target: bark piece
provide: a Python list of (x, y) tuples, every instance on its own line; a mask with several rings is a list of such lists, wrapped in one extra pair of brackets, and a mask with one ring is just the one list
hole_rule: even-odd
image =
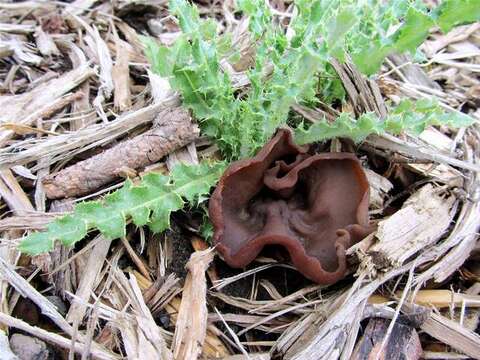
[[(167, 156), (166, 163), (169, 170), (170, 170), (179, 163), (192, 164), (198, 164), (198, 158), (195, 143), (193, 142), (186, 146), (171, 153)], [(148, 71), (149, 81), (151, 88), (151, 90), (155, 103), (159, 103), (164, 101), (175, 93), (171, 87), (167, 79), (158, 75), (152, 72)]]
[(377, 268), (395, 267), (401, 265), (414, 254), (437, 241), (443, 235), (450, 225), (454, 214), (450, 211), (455, 201), (455, 196), (444, 198), (439, 195), (431, 184), (427, 184), (407, 200), (402, 208), (389, 218), (380, 222), (378, 228), (376, 235), (377, 242), (370, 248), (368, 252)]
[(147, 106), (135, 111), (120, 115), (107, 124), (94, 124), (83, 128), (77, 131), (64, 133), (54, 136), (44, 137), (36, 140), (36, 145), (26, 148), (22, 146), (18, 147), (14, 145), (0, 150), (0, 168), (9, 167), (30, 163), (41, 159), (46, 161), (40, 165), (35, 165), (29, 168), (33, 172), (43, 167), (54, 164), (91, 148), (106, 146), (114, 140), (125, 136), (138, 127), (152, 122), (152, 121), (160, 112), (168, 107), (173, 107), (179, 105), (179, 99), (174, 97), (160, 104), (155, 104)]
[(385, 198), (389, 192), (389, 191), (393, 189), (393, 184), (386, 178), (369, 169), (364, 168), (364, 171), (367, 177), (368, 181), (370, 185), (370, 206), (374, 208), (381, 209), (383, 206)]
[(201, 354), (206, 335), (208, 310), (206, 304), (206, 292), (207, 286), (205, 273), (210, 263), (213, 259), (214, 254), (211, 249), (193, 253), (189, 261), (186, 266), (189, 271), (186, 278), (182, 296), (182, 299), (177, 320), (173, 342), (173, 348), (174, 358), (179, 360), (184, 359), (197, 359)]
[(390, 321), (385, 319), (377, 318), (372, 318), (369, 322), (362, 338), (357, 345), (350, 360), (372, 360), (376, 359), (381, 360), (385, 359), (394, 360), (410, 360), (419, 359), (422, 354), (422, 349), (419, 337), (415, 329), (412, 327), (398, 323), (395, 324), (386, 344), (382, 346), (383, 340), (386, 334)]
[(51, 199), (66, 197), (73, 197), (89, 193), (114, 180), (123, 174), (126, 169), (139, 169), (158, 161), (171, 152), (187, 144), (197, 137), (199, 133), (198, 127), (191, 123), (188, 113), (180, 108), (166, 110), (162, 113), (165, 125), (154, 128), (134, 138), (121, 143), (101, 153), (86, 160), (77, 163), (57, 173), (44, 178), (43, 183), (47, 197)]

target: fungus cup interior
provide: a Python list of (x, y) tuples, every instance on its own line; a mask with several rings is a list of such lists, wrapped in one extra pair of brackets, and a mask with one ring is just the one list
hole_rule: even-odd
[(259, 152), (255, 157), (235, 162), (225, 171), (210, 200), (209, 211), (214, 228), (213, 240), (226, 262), (233, 267), (243, 267), (252, 262), (266, 244), (283, 246), (288, 252), (294, 265), (303, 275), (320, 284), (331, 284), (344, 277), (347, 269), (345, 250), (371, 232), (368, 222), (368, 203), (369, 185), (365, 174), (357, 158), (352, 153), (326, 153), (309, 155), (306, 148), (295, 145), (290, 130), (281, 129)]

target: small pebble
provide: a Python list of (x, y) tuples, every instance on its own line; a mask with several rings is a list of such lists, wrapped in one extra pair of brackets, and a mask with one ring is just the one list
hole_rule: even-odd
[(50, 353), (47, 347), (46, 343), (34, 337), (27, 336), (22, 334), (13, 334), (10, 339), (10, 345), (13, 352), (17, 355), (20, 360), (48, 360), (50, 356)]

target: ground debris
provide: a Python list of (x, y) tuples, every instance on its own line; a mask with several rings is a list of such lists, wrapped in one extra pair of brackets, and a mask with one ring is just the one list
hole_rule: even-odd
[[(262, 26), (263, 16), (252, 23), (233, 1), (194, 0), (202, 19), (210, 19), (217, 27), (217, 36), (208, 23), (197, 29), (205, 36), (214, 36), (220, 42), (206, 46), (181, 35), (182, 21), (169, 11), (168, 1), (124, 0), (24, 1), (0, 1), (0, 358), (5, 360), (58, 358), (99, 359), (277, 360), (418, 359), (457, 359), (480, 358), (480, 270), (477, 265), (480, 251), (480, 109), (480, 23), (459, 26), (445, 33), (434, 27), (415, 55), (390, 53), (375, 76), (364, 76), (353, 63), (358, 63), (350, 49), (341, 60), (333, 60), (311, 77), (319, 80), (311, 100), (292, 105), (287, 126), (306, 125), (325, 120), (332, 122), (345, 113), (358, 121), (365, 113), (385, 120), (402, 101), (436, 101), (442, 110), (470, 115), (478, 123), (466, 128), (451, 129), (444, 126), (419, 127), (415, 133), (370, 135), (359, 143), (343, 138), (312, 144), (309, 153), (334, 152), (354, 153), (362, 163), (370, 185), (369, 217), (376, 231), (347, 251), (347, 278), (331, 286), (316, 285), (303, 277), (280, 248), (267, 246), (246, 269), (231, 269), (203, 237), (210, 232), (204, 219), (207, 202), (188, 201), (189, 205), (173, 214), (167, 232), (155, 235), (148, 226), (134, 226), (128, 219), (124, 238), (106, 239), (92, 230), (72, 248), (56, 243), (52, 252), (32, 257), (18, 253), (17, 246), (22, 237), (46, 227), (54, 219), (72, 213), (74, 205), (90, 198), (104, 204), (103, 195), (123, 185), (124, 180), (155, 171), (168, 174), (179, 162), (192, 165), (221, 160), (222, 141), (232, 140), (215, 134), (216, 129), (192, 107), (187, 94), (176, 91), (180, 77), (165, 75), (159, 68), (172, 65), (160, 50), (157, 64), (150, 64), (144, 52), (144, 35), (169, 48), (180, 39), (173, 63), (180, 62), (189, 50), (207, 55), (207, 62), (182, 64), (183, 80), (201, 91), (189, 94), (201, 102), (224, 87), (218, 73), (230, 77), (233, 97), (248, 101), (251, 94), (278, 77), (274, 58), (266, 59), (258, 76), (251, 76), (262, 52), (280, 49), (301, 34), (295, 31), (306, 24), (295, 24), (302, 12), (295, 4), (309, 7), (312, 2), (277, 0), (262, 1), (285, 35), (263, 47), (270, 34), (252, 34), (252, 26)], [(269, 94), (258, 92), (258, 119), (281, 102), (265, 104)], [(402, 20), (386, 30), (392, 40), (410, 29)], [(217, 67), (208, 68), (211, 45), (218, 48)], [(317, 41), (320, 50), (334, 46), (336, 38)], [(230, 108), (204, 108), (206, 113), (218, 110), (227, 121)], [(232, 109), (239, 122), (253, 114)], [(238, 136), (248, 135), (249, 127), (239, 127)], [(200, 82), (194, 75), (199, 71), (209, 75)], [(245, 191), (242, 183), (232, 193)], [(169, 1), (179, 7), (181, 0)]]
[(126, 169), (137, 170), (156, 162), (171, 152), (189, 143), (197, 137), (199, 132), (198, 127), (191, 123), (189, 115), (183, 110), (179, 108), (163, 112), (159, 115), (164, 124), (117, 145), (101, 153), (44, 178), (43, 184), (47, 198), (54, 199), (68, 197), (74, 197), (90, 193), (122, 176)]
[(211, 248), (203, 251), (194, 252), (186, 266), (189, 271), (186, 278), (182, 296), (182, 300), (178, 314), (173, 342), (173, 354), (175, 359), (193, 359), (198, 358), (202, 351), (203, 344), (205, 340), (207, 324), (206, 289), (206, 280), (205, 273), (214, 255)]
[(44, 342), (34, 337), (20, 334), (14, 334), (10, 339), (10, 345), (13, 352), (17, 355), (20, 360), (48, 360), (51, 355), (49, 350)]
[(394, 325), (393, 330), (390, 334), (386, 342), (385, 338), (390, 321), (379, 318), (371, 318), (362, 337), (356, 346), (351, 358), (351, 360), (365, 360), (380, 359), (403, 360), (416, 360), (421, 358), (422, 354), (422, 349), (419, 336), (416, 330), (409, 326), (398, 323)]
[(378, 225), (378, 229), (375, 235), (375, 243), (368, 250), (368, 254), (375, 265), (377, 269), (394, 268), (400, 266), (408, 259), (417, 252), (435, 243), (446, 231), (450, 224), (454, 214), (451, 210), (456, 200), (455, 196), (442, 196), (432, 185), (427, 184), (409, 198), (404, 204), (402, 208), (389, 218), (381, 221)]

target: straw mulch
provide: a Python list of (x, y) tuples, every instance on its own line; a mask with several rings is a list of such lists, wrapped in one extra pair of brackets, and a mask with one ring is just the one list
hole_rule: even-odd
[[(179, 29), (169, 16), (165, 1), (107, 1), (77, 0), (71, 3), (47, 1), (0, 2), (0, 188), (1, 230), (0, 265), (0, 359), (12, 359), (12, 337), (21, 334), (44, 341), (52, 358), (133, 359), (359, 359), (370, 353), (379, 358), (395, 344), (398, 354), (418, 352), (425, 359), (480, 358), (478, 327), (480, 299), (477, 234), (480, 223), (480, 134), (478, 126), (454, 131), (433, 127), (417, 137), (371, 136), (359, 146), (340, 140), (331, 141), (330, 150), (351, 149), (364, 161), (371, 185), (370, 215), (380, 225), (376, 232), (349, 250), (352, 271), (346, 279), (328, 288), (305, 280), (274, 248), (269, 250), (243, 271), (230, 269), (199, 236), (199, 214), (188, 210), (174, 214), (171, 230), (158, 236), (140, 228), (128, 227), (128, 237), (111, 241), (94, 234), (73, 249), (58, 245), (51, 253), (33, 257), (21, 256), (15, 247), (25, 232), (41, 229), (57, 215), (70, 211), (75, 202), (97, 198), (121, 186), (124, 180), (152, 171), (168, 171), (177, 161), (192, 162), (215, 154), (216, 146), (198, 134), (198, 128), (182, 110), (179, 95), (170, 93), (164, 79), (150, 73), (139, 36), (148, 33), (166, 44), (173, 43)], [(295, 106), (294, 111), (311, 121), (343, 111), (385, 111), (385, 102), (436, 96), (445, 109), (460, 109), (479, 120), (480, 23), (459, 27), (446, 35), (433, 32), (422, 48), (428, 59), (427, 66), (413, 65), (409, 56), (389, 56), (376, 80), (368, 80), (349, 64), (332, 63), (343, 82), (350, 101), (340, 110), (326, 105), (314, 111)], [(232, 14), (232, 1), (197, 1), (203, 15), (217, 19), (220, 25), (232, 31), (239, 23)], [(127, 141), (143, 145), (151, 131), (171, 135), (172, 142), (159, 144), (154, 159), (142, 159), (143, 150), (127, 156), (121, 151)], [(92, 162), (63, 180), (54, 175), (82, 159)], [(285, 12), (289, 2), (275, 1)]]

